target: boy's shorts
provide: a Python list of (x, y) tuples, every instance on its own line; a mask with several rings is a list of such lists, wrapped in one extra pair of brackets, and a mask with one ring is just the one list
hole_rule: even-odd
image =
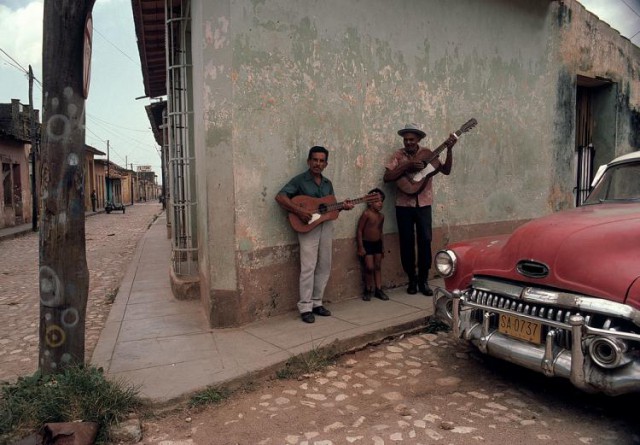
[(363, 245), (366, 255), (370, 255), (381, 254), (383, 253), (383, 245), (382, 240), (374, 241), (369, 241), (363, 240)]

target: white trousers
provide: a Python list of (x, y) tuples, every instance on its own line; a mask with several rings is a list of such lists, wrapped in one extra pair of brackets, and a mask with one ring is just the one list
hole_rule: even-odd
[(300, 249), (300, 263), (301, 269), (299, 283), (299, 297), (298, 308), (300, 313), (309, 312), (315, 307), (322, 306), (322, 302), (324, 291), (330, 275), (332, 255), (333, 227), (333, 221), (326, 221), (307, 233), (299, 233), (298, 237)]

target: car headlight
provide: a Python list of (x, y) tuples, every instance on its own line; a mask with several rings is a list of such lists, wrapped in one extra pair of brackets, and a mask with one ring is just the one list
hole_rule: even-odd
[(435, 266), (440, 275), (446, 278), (451, 276), (455, 273), (457, 264), (457, 258), (454, 252), (450, 250), (441, 250), (436, 253), (435, 258)]

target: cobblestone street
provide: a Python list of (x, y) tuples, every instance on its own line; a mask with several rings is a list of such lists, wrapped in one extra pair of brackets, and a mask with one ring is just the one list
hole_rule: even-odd
[[(39, 304), (38, 273), (38, 233), (30, 233), (21, 237), (0, 241), (0, 381), (15, 381), (17, 377), (32, 374), (37, 368), (39, 342), (38, 333)], [(138, 242), (153, 221), (162, 211), (160, 203), (137, 203), (126, 208), (126, 213), (96, 214), (86, 219), (86, 238), (87, 260), (90, 276), (90, 282), (86, 322), (86, 359), (90, 359), (118, 288)]]
[(376, 445), (407, 444), (416, 445), (521, 444), (632, 445), (640, 443), (633, 411), (621, 407), (632, 402), (630, 397), (618, 399), (580, 393), (566, 380), (548, 378), (503, 364), (482, 355), (449, 333), (427, 334), (402, 336), (346, 355), (324, 370), (295, 379), (260, 382), (245, 393), (237, 393), (221, 404), (177, 412), (162, 418), (151, 418), (144, 423), (143, 445), (345, 445)]

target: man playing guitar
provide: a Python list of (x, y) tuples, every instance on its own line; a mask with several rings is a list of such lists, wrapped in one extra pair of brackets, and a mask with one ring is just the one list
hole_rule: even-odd
[[(300, 246), (300, 261), (301, 269), (299, 283), (299, 298), (298, 307), (303, 321), (307, 323), (313, 323), (316, 315), (329, 317), (332, 313), (323, 306), (323, 293), (330, 275), (332, 254), (333, 226), (333, 220), (326, 220), (309, 231), (305, 232), (298, 232), (298, 239)], [(335, 194), (330, 180), (322, 175), (323, 170), (327, 167), (329, 154), (325, 147), (315, 146), (309, 150), (307, 162), (308, 170), (292, 178), (279, 192), (274, 199), (285, 210), (294, 214), (305, 223), (309, 223), (314, 213), (303, 207), (295, 204), (291, 199), (302, 194), (314, 198), (322, 198)], [(350, 210), (355, 206), (347, 199), (340, 205), (340, 210)]]
[[(394, 153), (385, 166), (384, 183), (396, 182), (396, 216), (400, 246), (401, 263), (409, 281), (407, 293), (416, 294), (419, 289), (422, 294), (429, 296), (434, 294), (427, 282), (432, 260), (431, 248), (432, 232), (432, 212), (431, 207), (433, 202), (432, 187), (432, 172), (440, 172), (446, 175), (450, 174), (452, 167), (452, 158), (451, 149), (455, 144), (458, 138), (456, 134), (451, 134), (445, 143), (446, 147), (446, 160), (442, 164), (437, 157), (429, 162), (424, 159), (430, 159), (432, 152), (427, 148), (420, 147), (419, 142), (427, 135), (414, 124), (408, 124), (397, 133), (403, 138), (404, 148), (398, 150)], [(400, 185), (400, 180), (405, 181), (409, 175), (414, 176), (417, 172), (424, 171), (432, 169), (431, 174), (425, 174), (426, 180), (423, 184), (419, 184), (410, 192)], [(416, 275), (416, 243), (418, 256)]]

